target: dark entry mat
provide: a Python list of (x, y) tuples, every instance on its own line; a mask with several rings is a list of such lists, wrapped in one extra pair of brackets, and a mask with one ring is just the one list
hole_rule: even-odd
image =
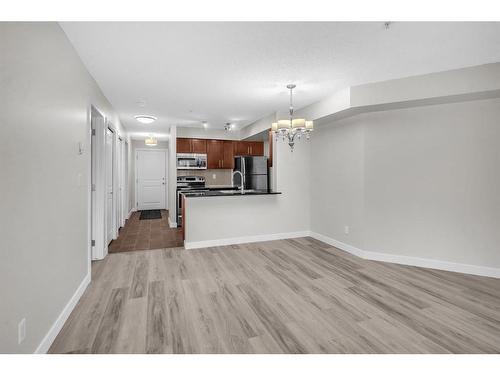
[(142, 210), (140, 214), (140, 220), (159, 219), (161, 219), (161, 211), (159, 210)]

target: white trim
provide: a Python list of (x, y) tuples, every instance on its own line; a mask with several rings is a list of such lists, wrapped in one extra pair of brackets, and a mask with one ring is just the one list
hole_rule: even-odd
[[(105, 184), (105, 166), (104, 162), (105, 152), (105, 139), (106, 119), (102, 112), (92, 104), (91, 106), (91, 127), (92, 125), (92, 111), (94, 111), (96, 116), (96, 121), (93, 125), (95, 130), (95, 136), (91, 138), (90, 148), (92, 165), (91, 170), (92, 173), (91, 180), (95, 185), (95, 191), (91, 193), (91, 199), (88, 201), (91, 206), (91, 220), (90, 224), (92, 227), (90, 240), (95, 240), (95, 246), (91, 248), (91, 259), (103, 259), (105, 255), (107, 247), (105, 243), (105, 210), (106, 199)], [(88, 187), (91, 191), (91, 186)], [(89, 245), (92, 243), (89, 240)]]
[(131, 208), (128, 214), (126, 219), (128, 219), (126, 220), (130, 219), (131, 216), (133, 212), (137, 211), (136, 210), (135, 208)]
[(177, 224), (176, 222), (172, 222), (170, 218), (170, 214), (168, 217), (168, 219), (169, 227), (172, 228), (177, 228)]
[(500, 278), (500, 268), (496, 268), (445, 261), (433, 259), (415, 257), (393, 254), (363, 250), (315, 232), (311, 232), (310, 236), (321, 241), (359, 257), (370, 260), (386, 262), (441, 270), (481, 276)]
[(60, 314), (55, 321), (52, 326), (43, 339), (37, 348), (34, 353), (37, 354), (42, 354), (47, 353), (49, 349), (71, 313), (85, 291), (91, 280), (91, 275), (92, 274), (88, 273), (83, 280)]
[(237, 244), (258, 242), (294, 238), (305, 237), (310, 236), (310, 231), (300, 231), (298, 232), (292, 232), (261, 235), (242, 237), (237, 237), (224, 239), (210, 240), (206, 241), (184, 242), (185, 249), (192, 249), (209, 247), (230, 245)]

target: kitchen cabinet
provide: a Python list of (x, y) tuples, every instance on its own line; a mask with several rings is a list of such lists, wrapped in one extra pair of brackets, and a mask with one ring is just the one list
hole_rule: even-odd
[(207, 140), (207, 169), (234, 169), (234, 141), (212, 140)]
[(207, 169), (218, 169), (223, 168), (224, 152), (224, 141), (218, 140), (207, 140)]
[(176, 141), (177, 147), (177, 153), (191, 153), (191, 141), (190, 139), (182, 138), (177, 138), (177, 143)]
[(184, 138), (177, 138), (177, 153), (194, 153), (207, 154), (207, 169), (234, 169), (234, 156), (264, 156), (264, 142), (248, 141), (237, 141), (206, 139)]
[(224, 141), (223, 150), (223, 158), (222, 167), (226, 169), (234, 169), (234, 143), (236, 142), (230, 141)]
[(235, 149), (235, 156), (263, 156), (264, 154), (264, 149), (263, 142), (245, 141), (239, 141), (236, 146)]
[(235, 156), (247, 156), (249, 155), (249, 151), (248, 142), (242, 141), (237, 141), (239, 142), (235, 142), (234, 149)]
[(202, 154), (207, 153), (207, 140), (203, 139), (193, 139), (191, 140), (192, 148), (192, 152), (195, 153), (200, 153)]
[(250, 142), (250, 156), (263, 156), (264, 154), (264, 146), (263, 142)]
[(207, 141), (204, 139), (179, 138), (177, 139), (177, 153), (196, 153), (203, 154), (207, 153)]

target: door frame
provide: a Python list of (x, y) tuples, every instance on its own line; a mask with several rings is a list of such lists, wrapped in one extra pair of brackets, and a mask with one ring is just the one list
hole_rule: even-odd
[(122, 209), (123, 211), (123, 167), (123, 141), (122, 137), (118, 135), (117, 140), (116, 154), (117, 170), (117, 192), (116, 219), (116, 226), (117, 234), (119, 233), (119, 229), (123, 226), (122, 224), (123, 214)]
[[(91, 157), (89, 159), (89, 182), (88, 186), (89, 202), (89, 236), (88, 240), (89, 248), (89, 260), (100, 259), (104, 258), (107, 248), (105, 237), (105, 173), (104, 167), (105, 133), (107, 120), (103, 113), (95, 106), (91, 104), (89, 112), (90, 114), (89, 128)], [(94, 117), (96, 120), (94, 124), (91, 122)]]
[[(111, 152), (112, 162), (111, 160), (112, 168), (112, 176), (111, 174), (113, 191), (112, 197), (111, 220), (111, 228), (112, 234), (111, 241), (108, 241), (108, 234), (107, 201), (105, 203), (105, 241), (104, 258), (108, 253), (108, 249), (109, 243), (113, 240), (117, 239), (117, 194), (116, 194), (118, 186), (117, 175), (117, 159), (116, 155), (117, 143), (118, 133), (117, 135), (117, 130), (110, 121), (107, 121), (105, 131), (109, 129), (113, 133), (112, 142), (112, 148)], [(106, 151), (104, 148), (104, 159), (106, 158)], [(106, 184), (106, 173), (105, 178), (104, 183)], [(106, 160), (104, 160), (104, 163), (106, 166)], [(107, 186), (106, 189), (106, 195), (107, 193)]]
[(138, 211), (138, 162), (137, 164), (138, 158), (138, 151), (159, 152), (163, 152), (165, 156), (165, 192), (164, 190), (165, 198), (165, 207), (161, 209), (167, 210), (169, 206), (169, 202), (168, 200), (169, 196), (168, 191), (169, 182), (168, 169), (168, 162), (169, 160), (168, 149), (137, 148), (136, 147), (134, 157), (135, 162), (134, 169), (134, 173), (135, 182), (134, 180), (135, 187), (134, 208)]

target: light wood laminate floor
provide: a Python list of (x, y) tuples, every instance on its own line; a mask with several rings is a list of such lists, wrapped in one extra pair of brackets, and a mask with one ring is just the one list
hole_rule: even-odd
[(363, 260), (311, 238), (301, 238), (240, 245), (190, 250), (180, 248), (111, 254), (105, 260), (93, 263), (92, 282), (51, 347), (50, 353), (500, 353), (500, 280), (441, 271)]

